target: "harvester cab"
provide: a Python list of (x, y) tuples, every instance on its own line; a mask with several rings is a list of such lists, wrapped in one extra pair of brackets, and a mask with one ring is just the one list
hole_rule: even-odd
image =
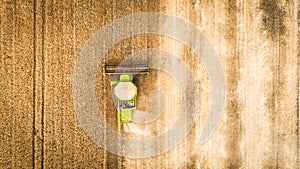
[(104, 68), (104, 76), (109, 75), (117, 75), (118, 79), (113, 79), (110, 81), (111, 87), (112, 85), (113, 99), (117, 108), (117, 125), (119, 132), (121, 129), (121, 124), (124, 123), (128, 123), (132, 121), (132, 114), (133, 112), (136, 108), (136, 102), (138, 91), (138, 89), (133, 79), (134, 76), (140, 74), (149, 74), (150, 69), (148, 65), (133, 65), (129, 66), (119, 65), (118, 66), (114, 65), (105, 65)]

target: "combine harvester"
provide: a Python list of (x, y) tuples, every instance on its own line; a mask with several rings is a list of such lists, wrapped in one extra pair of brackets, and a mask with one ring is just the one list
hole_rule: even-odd
[(134, 66), (121, 65), (115, 66), (117, 65), (105, 65), (104, 68), (104, 76), (107, 75), (117, 75), (119, 79), (112, 79), (110, 83), (112, 87), (113, 95), (114, 102), (117, 104), (117, 115), (118, 127), (117, 125), (119, 132), (121, 129), (121, 124), (124, 123), (128, 123), (132, 121), (132, 114), (133, 112), (136, 108), (136, 102), (138, 91), (137, 87), (134, 82), (133, 79), (134, 76), (140, 74), (149, 74), (150, 69), (148, 65), (132, 65)]

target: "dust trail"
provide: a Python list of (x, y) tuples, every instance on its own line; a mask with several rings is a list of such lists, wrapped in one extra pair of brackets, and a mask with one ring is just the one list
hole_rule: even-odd
[[(174, 93), (177, 89), (171, 86), (167, 79), (171, 80), (168, 75), (161, 71), (151, 70), (150, 75), (147, 77), (150, 78), (151, 84), (143, 84), (140, 88), (139, 98), (137, 101), (137, 107), (145, 110), (150, 108), (147, 105), (149, 98), (145, 94), (149, 93), (149, 90), (159, 90), (163, 91), (167, 99), (176, 100), (176, 95), (174, 98)], [(175, 150), (171, 152), (165, 153), (154, 157), (143, 159), (127, 159), (123, 162), (126, 166), (134, 168), (167, 168), (169, 167), (176, 168), (179, 161), (183, 161), (181, 157), (183, 156), (181, 152), (177, 152), (176, 147)], [(173, 103), (167, 100), (165, 110), (161, 116), (158, 120), (154, 121), (154, 125), (146, 125), (142, 127), (139, 125), (134, 126), (133, 128), (131, 124), (131, 132), (138, 132), (146, 137), (150, 130), (151, 136), (156, 135), (162, 131), (166, 131), (167, 129), (171, 127), (172, 123), (169, 119), (173, 119), (176, 114), (178, 105), (174, 104), (170, 105), (167, 103)], [(170, 52), (175, 53), (179, 56), (183, 54), (181, 46), (173, 40), (162, 36), (154, 36), (150, 34), (147, 38), (147, 48), (152, 48), (163, 49)], [(177, 4), (180, 3), (173, 0), (169, 0), (167, 1), (147, 1), (147, 12), (164, 12), (175, 15), (178, 14)], [(146, 105), (143, 105), (139, 104), (141, 100), (145, 101)], [(140, 76), (139, 80), (143, 80), (145, 78)], [(141, 130), (144, 130), (144, 133), (141, 133)], [(138, 150), (142, 152), (144, 150)], [(175, 28), (169, 28), (172, 29), (177, 29)], [(175, 164), (174, 161), (177, 161)], [(176, 69), (176, 67), (173, 68)]]

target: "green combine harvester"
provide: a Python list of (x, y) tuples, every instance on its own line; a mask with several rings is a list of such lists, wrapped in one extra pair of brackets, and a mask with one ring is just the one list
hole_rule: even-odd
[(111, 80), (110, 85), (111, 83), (113, 93), (114, 101), (117, 105), (117, 115), (118, 127), (117, 125), (119, 132), (121, 129), (121, 124), (124, 123), (128, 123), (132, 121), (132, 114), (133, 112), (136, 108), (136, 102), (138, 91), (137, 87), (134, 82), (133, 79), (134, 76), (140, 74), (149, 74), (150, 69), (148, 65), (140, 65), (128, 66), (105, 65), (104, 68), (104, 76), (107, 75), (118, 75), (118, 79), (115, 79)]

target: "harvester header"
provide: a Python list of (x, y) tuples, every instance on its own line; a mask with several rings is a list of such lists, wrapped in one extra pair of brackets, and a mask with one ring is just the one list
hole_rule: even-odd
[(149, 74), (150, 69), (148, 65), (144, 65), (138, 64), (140, 65), (105, 65), (104, 68), (104, 73), (105, 75), (122, 74)]

